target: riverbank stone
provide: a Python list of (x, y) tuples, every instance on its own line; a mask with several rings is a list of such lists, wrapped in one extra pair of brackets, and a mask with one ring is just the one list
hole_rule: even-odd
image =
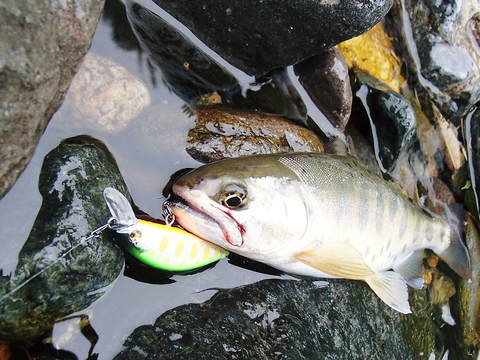
[(286, 152), (324, 152), (324, 146), (320, 139), (310, 130), (289, 120), (280, 117), (252, 111), (247, 111), (221, 106), (208, 106), (195, 109), (193, 113), (195, 120), (195, 127), (189, 131), (186, 150), (195, 159), (201, 162), (206, 163), (226, 158), (250, 155)]
[[(116, 188), (128, 197), (128, 191), (114, 160), (103, 144), (92, 138), (84, 136), (67, 139), (45, 157), (39, 181), (39, 188), (43, 201), (30, 234), (19, 254), (17, 268), (11, 277), (4, 275), (0, 278), (0, 337), (10, 340), (35, 338), (48, 332), (56, 320), (87, 307), (103, 295), (121, 272), (124, 260), (122, 252), (112, 241), (108, 232), (104, 232), (97, 238), (82, 244), (83, 239), (92, 231), (105, 223), (110, 214), (103, 198), (103, 189), (108, 186)], [(4, 295), (39, 271), (43, 272), (4, 300)], [(52, 266), (49, 265), (67, 251), (78, 245), (75, 249)]]
[(287, 0), (283, 1), (269, 0), (250, 0), (247, 7), (243, 2), (224, 0), (220, 1), (204, 0), (192, 2), (188, 0), (167, 1), (161, 0), (153, 1), (191, 30), (200, 40), (230, 63), (250, 75), (261, 76), (274, 69), (295, 64), (343, 41), (363, 33), (382, 19), (392, 5), (393, 0), (373, 0), (351, 1), (345, 0), (331, 1), (309, 0), (305, 1)]
[[(159, 316), (153, 325), (144, 325), (136, 328), (124, 343), (124, 349), (116, 356), (116, 360), (135, 360), (156, 358), (167, 359), (222, 359), (226, 357), (236, 359), (428, 359), (431, 354), (437, 355), (435, 334), (431, 332), (434, 324), (425, 308), (425, 291), (419, 291), (417, 295), (418, 314), (404, 316), (387, 307), (361, 282), (334, 280), (326, 287), (311, 281), (264, 280), (247, 286), (228, 290), (221, 290), (209, 300), (201, 304), (188, 304), (170, 310)], [(423, 336), (414, 345), (409, 342), (417, 335)], [(408, 316), (409, 322), (404, 321)]]

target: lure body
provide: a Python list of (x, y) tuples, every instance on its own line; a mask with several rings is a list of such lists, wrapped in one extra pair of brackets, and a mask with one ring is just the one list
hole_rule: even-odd
[(120, 192), (112, 188), (105, 188), (104, 197), (116, 224), (111, 227), (116, 233), (119, 242), (130, 254), (143, 263), (155, 268), (173, 272), (193, 270), (215, 262), (228, 255), (227, 251), (192, 234), (178, 228), (136, 218), (128, 201)]

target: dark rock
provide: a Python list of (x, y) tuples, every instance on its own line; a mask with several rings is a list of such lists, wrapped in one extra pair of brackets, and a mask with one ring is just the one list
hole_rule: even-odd
[[(40, 177), (39, 188), (43, 202), (29, 236), (20, 253), (17, 267), (9, 283), (6, 277), (0, 277), (0, 287), (2, 299), (0, 303), (0, 336), (9, 339), (26, 339), (41, 335), (50, 329), (56, 320), (74, 312), (84, 309), (108, 291), (106, 287), (114, 281), (121, 271), (123, 264), (123, 255), (119, 248), (111, 242), (110, 236), (105, 232), (98, 238), (81, 245), (51, 267), (49, 265), (68, 250), (77, 245), (94, 229), (105, 223), (109, 216), (109, 212), (103, 198), (103, 189), (108, 186), (118, 188), (123, 194), (129, 194), (113, 158), (103, 144), (89, 137), (77, 137), (65, 140), (45, 157)], [(39, 271), (43, 272), (11, 295), (3, 299), (5, 294)]]
[(330, 1), (309, 0), (305, 1), (288, 0), (284, 1), (268, 0), (249, 1), (247, 5), (240, 1), (214, 1), (204, 0), (200, 1), (178, 0), (174, 2), (162, 0), (154, 0), (157, 4), (171, 14), (190, 29), (199, 39), (233, 65), (251, 75), (263, 75), (274, 69), (297, 63), (320, 52), (342, 41), (361, 34), (383, 18), (391, 6), (393, 1), (389, 0), (373, 0), (351, 1), (344, 0)]
[(255, 112), (249, 112), (221, 106), (199, 108), (195, 111), (196, 121), (195, 128), (189, 131), (186, 151), (195, 159), (205, 163), (226, 158), (248, 155), (296, 151), (323, 152), (323, 144), (313, 132), (286, 119), (276, 116)]
[(352, 105), (352, 95), (348, 67), (343, 56), (337, 49), (333, 48), (300, 63), (295, 66), (295, 71), (299, 76), (299, 80), (317, 107), (337, 129), (343, 131), (349, 119)]
[(414, 303), (414, 309), (418, 314), (403, 316), (386, 306), (361, 282), (334, 280), (324, 289), (309, 281), (266, 280), (251, 285), (230, 290), (222, 290), (205, 303), (184, 305), (168, 311), (160, 316), (153, 325), (140, 326), (125, 340), (124, 349), (114, 359), (225, 359), (387, 359), (426, 359), (433, 353), (438, 355), (436, 340), (433, 330), (434, 325), (429, 312), (425, 310), (425, 291), (418, 291)]
[(21, 2), (9, 1), (0, 3), (0, 21), (2, 28), (0, 35), (0, 100), (0, 117), (2, 124), (0, 131), (0, 196), (6, 192), (13, 184), (30, 159), (36, 145), (51, 116), (61, 104), (63, 97), (80, 62), (90, 45), (91, 39), (102, 10), (104, 1), (82, 0), (71, 2), (53, 0), (49, 1), (28, 0)]
[[(191, 102), (200, 95), (220, 90), (226, 90), (236, 86), (237, 81), (228, 71), (219, 65), (195, 44), (159, 16), (135, 2), (129, 2), (127, 6), (127, 14), (133, 29), (141, 45), (149, 55), (151, 62), (162, 71), (163, 79), (172, 90), (186, 101)], [(196, 3), (190, 5), (195, 7)]]
[(468, 161), (470, 172), (470, 186), (466, 189), (465, 202), (468, 209), (473, 213), (479, 215), (479, 199), (478, 197), (480, 193), (480, 109), (477, 108), (468, 114), (465, 121), (465, 139), (468, 156)]
[(397, 3), (392, 14), (394, 20), (395, 34), (401, 39), (404, 52), (408, 55), (407, 64), (409, 69), (408, 73), (411, 81), (415, 83), (420, 93), (427, 96), (422, 105), (427, 106), (432, 99), (449, 119), (454, 116), (457, 120), (468, 111), (469, 107), (480, 99), (480, 51), (475, 39), (476, 28), (475, 23), (477, 14), (479, 10), (478, 3), (455, 0), (433, 2), (426, 0), (419, 1), (403, 0)]
[(364, 113), (364, 118), (369, 119), (371, 130), (369, 136), (374, 147), (375, 152), (380, 161), (384, 172), (389, 172), (393, 170), (399, 157), (411, 144), (415, 134), (416, 124), (416, 116), (413, 108), (408, 100), (379, 81), (367, 75), (359, 73), (357, 76), (359, 82), (358, 89), (355, 93), (357, 100), (356, 106), (362, 108)]

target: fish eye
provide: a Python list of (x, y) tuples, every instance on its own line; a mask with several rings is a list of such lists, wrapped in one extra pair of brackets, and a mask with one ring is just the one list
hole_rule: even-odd
[(230, 209), (234, 209), (242, 207), (246, 203), (247, 197), (247, 192), (245, 186), (238, 184), (230, 184), (225, 186), (222, 193), (223, 193), (221, 200), (222, 204)]
[(141, 238), (142, 234), (140, 230), (133, 230), (129, 235), (129, 240), (134, 244), (136, 244), (140, 238)]

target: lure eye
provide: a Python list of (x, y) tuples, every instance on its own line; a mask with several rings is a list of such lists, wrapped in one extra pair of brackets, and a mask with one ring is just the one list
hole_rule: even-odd
[(137, 244), (140, 239), (142, 235), (141, 231), (137, 230), (133, 230), (129, 235), (129, 240), (135, 245)]
[(247, 193), (246, 189), (243, 185), (237, 184), (230, 184), (225, 187), (223, 193), (222, 199), (221, 201), (223, 205), (231, 209), (236, 209), (240, 208), (245, 205), (247, 198)]

